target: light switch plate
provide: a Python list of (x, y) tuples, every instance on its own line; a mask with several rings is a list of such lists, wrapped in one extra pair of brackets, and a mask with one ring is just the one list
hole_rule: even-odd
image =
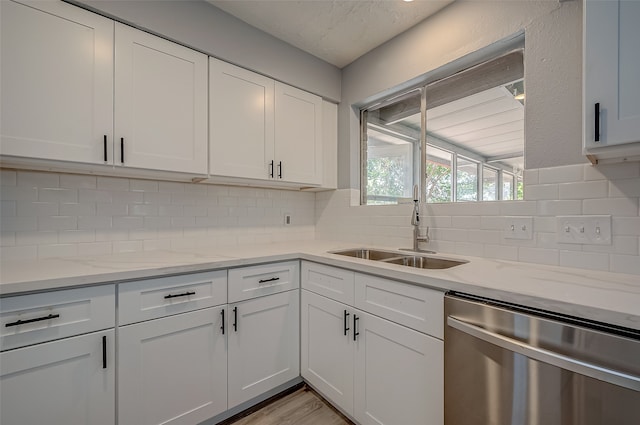
[(611, 220), (611, 215), (584, 215), (580, 216), (557, 216), (557, 239), (558, 243), (578, 244), (611, 245), (612, 241)]
[(532, 239), (533, 235), (533, 218), (530, 216), (506, 216), (503, 232), (504, 239)]

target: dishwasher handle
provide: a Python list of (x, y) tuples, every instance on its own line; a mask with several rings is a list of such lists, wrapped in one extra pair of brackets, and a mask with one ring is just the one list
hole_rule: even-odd
[(572, 358), (565, 355), (527, 344), (522, 342), (487, 330), (452, 317), (453, 316), (447, 316), (447, 325), (469, 335), (502, 348), (525, 356), (529, 358), (605, 382), (636, 391), (640, 391), (640, 377), (603, 367), (597, 365)]

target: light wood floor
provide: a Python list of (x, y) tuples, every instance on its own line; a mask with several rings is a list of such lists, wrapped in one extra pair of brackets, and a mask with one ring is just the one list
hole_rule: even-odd
[(245, 417), (231, 423), (234, 425), (352, 425), (354, 424), (327, 404), (312, 390), (304, 387), (290, 394), (278, 399)]

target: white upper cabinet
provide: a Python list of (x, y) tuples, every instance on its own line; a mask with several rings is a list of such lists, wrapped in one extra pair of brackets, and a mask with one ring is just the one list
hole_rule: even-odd
[(322, 183), (322, 99), (307, 92), (276, 82), (275, 89), (275, 140), (276, 176), (283, 180), (318, 185)]
[(115, 41), (115, 110), (116, 164), (139, 168), (201, 174), (207, 174), (207, 56), (198, 52), (121, 24), (116, 24)]
[(310, 185), (321, 185), (322, 178), (322, 98), (277, 82), (269, 78), (215, 59), (210, 58), (210, 102), (209, 107), (210, 141), (210, 174), (214, 176), (233, 177)]
[(27, 2), (1, 1), (1, 111), (0, 116), (1, 150), (2, 155), (100, 164), (112, 163), (113, 99), (113, 21), (62, 2)]
[(273, 158), (274, 134), (273, 100), (274, 92), (274, 81), (266, 77), (218, 60), (209, 58), (210, 88), (209, 122), (211, 127), (209, 161), (210, 159), (210, 174), (224, 176), (257, 179), (264, 179), (270, 176)]
[(637, 44), (640, 39), (640, 1), (618, 1), (585, 0), (584, 8), (584, 154), (595, 156), (589, 159), (608, 160), (640, 159), (640, 83), (638, 79), (640, 72), (640, 49)]

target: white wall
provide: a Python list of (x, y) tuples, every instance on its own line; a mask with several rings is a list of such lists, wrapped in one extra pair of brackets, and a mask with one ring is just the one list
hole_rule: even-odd
[(525, 80), (527, 97), (525, 111), (525, 154), (526, 168), (539, 168), (587, 162), (581, 154), (581, 72), (582, 3), (578, 1), (559, 2), (555, 0), (543, 1), (478, 1), (457, 1), (411, 29), (365, 55), (343, 69), (342, 98), (339, 115), (339, 188), (359, 188), (359, 156), (358, 115), (350, 105), (379, 97), (383, 93), (408, 81), (412, 82), (436, 76), (433, 71), (467, 55), (467, 61), (474, 61), (473, 53), (495, 43), (504, 42), (523, 31), (525, 35)]
[(202, 0), (68, 0), (110, 17), (183, 44), (220, 59), (265, 75), (336, 102), (340, 100), (340, 84), (341, 72), (338, 68), (251, 26)]

